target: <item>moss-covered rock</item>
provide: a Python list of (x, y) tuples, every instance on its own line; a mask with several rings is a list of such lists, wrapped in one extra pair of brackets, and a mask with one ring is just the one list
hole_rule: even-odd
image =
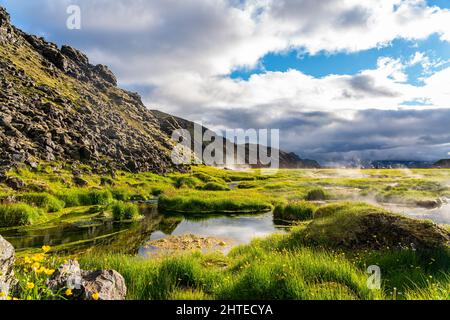
[(315, 220), (302, 230), (297, 231), (297, 235), (308, 243), (330, 247), (349, 249), (367, 248), (376, 249), (397, 248), (430, 249), (448, 246), (450, 239), (450, 233), (446, 230), (429, 221), (416, 220), (393, 214), (382, 209), (365, 204), (338, 203), (323, 207), (317, 211)]

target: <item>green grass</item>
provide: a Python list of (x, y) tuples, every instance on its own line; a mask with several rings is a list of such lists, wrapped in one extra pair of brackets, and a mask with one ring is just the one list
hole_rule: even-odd
[(287, 204), (281, 204), (276, 206), (274, 212), (274, 219), (284, 220), (297, 221), (295, 220), (301, 221), (312, 220), (317, 209), (315, 205), (307, 202), (303, 201), (299, 202)]
[(43, 219), (44, 215), (42, 210), (31, 206), (26, 204), (10, 204), (8, 205), (0, 205), (0, 228), (31, 225), (32, 224), (38, 222)]
[(127, 203), (119, 202), (120, 201), (116, 202), (112, 205), (112, 209), (113, 219), (116, 221), (130, 220), (134, 220), (140, 217), (139, 207), (136, 205), (132, 203)]
[[(272, 176), (261, 176), (257, 170), (242, 172), (195, 166), (189, 174), (170, 174), (163, 176), (147, 173), (116, 172), (114, 180), (106, 179), (82, 164), (78, 167), (89, 186), (85, 188), (74, 188), (72, 181), (72, 167), (63, 163), (41, 164), (34, 171), (21, 165), (7, 174), (21, 178), (28, 186), (27, 193), (17, 193), (0, 183), (1, 200), (7, 202), (12, 197), (29, 204), (5, 204), (0, 206), (0, 227), (35, 224), (49, 220), (49, 227), (93, 217), (87, 210), (92, 206), (115, 215), (115, 220), (135, 220), (137, 205), (126, 203), (132, 199), (145, 200), (160, 195), (160, 209), (169, 212), (193, 213), (205, 218), (214, 213), (252, 213), (269, 211), (275, 206), (275, 218), (305, 221), (284, 235), (275, 235), (233, 249), (229, 255), (192, 253), (149, 259), (107, 253), (103, 247), (79, 258), (84, 269), (115, 269), (125, 276), (129, 293), (128, 299), (392, 299), (392, 291), (397, 287), (398, 299), (448, 299), (450, 260), (449, 248), (441, 245), (443, 231), (429, 222), (398, 217), (383, 209), (366, 204), (351, 201), (327, 204), (319, 207), (309, 201), (356, 199), (361, 196), (375, 197), (380, 201), (407, 203), (450, 195), (448, 184), (450, 170), (281, 170)], [(382, 271), (382, 291), (369, 291), (366, 286), (368, 265), (379, 265)], [(139, 229), (132, 237), (126, 232), (117, 238), (116, 249), (107, 252), (130, 252), (122, 247), (131, 247), (147, 236)], [(227, 183), (235, 181), (236, 190), (221, 191), (217, 186), (228, 188)], [(66, 208), (53, 215), (44, 212), (56, 211), (63, 202)], [(414, 249), (408, 244), (412, 241), (420, 241)], [(93, 244), (85, 244), (84, 248), (92, 249)], [(137, 229), (142, 227), (140, 221), (135, 223)], [(399, 246), (399, 239), (404, 239), (405, 243)], [(35, 229), (24, 226), (23, 231)], [(167, 232), (174, 230), (170, 223)], [(81, 243), (71, 245), (81, 248)]]
[(23, 194), (18, 197), (19, 200), (23, 202), (43, 209), (49, 212), (57, 212), (61, 210), (65, 207), (65, 202), (59, 199), (54, 196), (47, 193), (26, 193), (28, 194)]
[(74, 189), (69, 189), (56, 195), (60, 200), (64, 201), (67, 207), (87, 206), (98, 205), (106, 205), (111, 203), (113, 199), (111, 192), (108, 190), (96, 190)]
[(200, 190), (211, 191), (228, 191), (231, 189), (226, 185), (215, 182), (209, 182), (199, 188)]
[(246, 195), (230, 191), (219, 191), (215, 192), (209, 191), (189, 191), (189, 192), (170, 194), (165, 194), (159, 198), (159, 209), (166, 212), (203, 213), (209, 212), (214, 213), (243, 212), (241, 213), (266, 212), (272, 210), (272, 205), (270, 201), (256, 194), (250, 194)]
[(303, 299), (372, 299), (380, 297), (379, 293), (366, 289), (366, 275), (349, 262), (332, 254), (320, 253), (304, 248), (291, 252), (268, 252), (256, 242), (251, 245), (235, 249), (228, 258), (220, 254), (209, 254), (193, 253), (173, 256), (157, 259), (148, 259), (119, 255), (87, 255), (81, 258), (82, 267), (88, 269), (115, 269), (125, 277), (129, 292), (128, 299), (148, 300), (161, 299), (177, 299), (181, 297), (200, 299), (225, 299), (229, 300), (244, 299), (248, 300)]

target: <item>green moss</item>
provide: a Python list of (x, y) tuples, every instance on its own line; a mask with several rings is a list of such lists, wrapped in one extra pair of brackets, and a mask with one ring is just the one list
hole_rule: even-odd
[(411, 219), (398, 215), (393, 214), (383, 209), (365, 204), (339, 203), (319, 208), (316, 212), (314, 221), (305, 228), (293, 234), (311, 244), (334, 248), (358, 249), (365, 248), (378, 249), (389, 248), (409, 248), (426, 250), (446, 246), (449, 240), (448, 232), (428, 221)]

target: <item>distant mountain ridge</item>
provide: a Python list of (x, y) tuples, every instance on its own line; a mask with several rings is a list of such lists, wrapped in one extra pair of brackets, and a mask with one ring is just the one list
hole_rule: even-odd
[[(172, 134), (173, 131), (177, 129), (184, 129), (189, 131), (192, 139), (191, 144), (191, 149), (194, 150), (194, 145), (195, 141), (194, 130), (195, 123), (157, 110), (151, 110), (159, 120), (160, 118), (161, 130), (168, 134)], [(303, 159), (294, 153), (291, 153), (280, 150), (273, 149), (269, 147), (268, 152), (269, 155), (278, 151), (279, 157), (279, 167), (283, 169), (313, 168), (320, 168), (321, 166), (317, 161), (308, 159)], [(248, 157), (251, 146), (250, 144), (245, 144), (245, 159), (241, 159), (241, 162), (249, 163)], [(266, 167), (259, 162), (257, 164), (243, 165), (244, 166), (249, 166), (253, 168), (261, 168)], [(224, 146), (224, 155), (226, 152), (225, 148), (226, 144), (226, 139), (219, 135), (215, 134), (215, 139), (222, 139)], [(207, 144), (201, 140), (196, 142), (202, 145), (202, 153), (207, 145)], [(203, 126), (202, 127), (202, 133), (205, 133), (209, 129)], [(234, 144), (234, 152), (237, 153), (237, 145)], [(202, 155), (197, 155), (198, 158), (202, 158)]]
[(450, 168), (450, 159), (442, 159), (433, 164), (433, 167), (436, 168)]

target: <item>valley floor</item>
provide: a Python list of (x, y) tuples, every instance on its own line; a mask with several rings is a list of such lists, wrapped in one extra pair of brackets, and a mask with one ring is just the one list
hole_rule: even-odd
[[(310, 170), (281, 170), (265, 176), (258, 171), (241, 171), (221, 170), (208, 167), (193, 167), (190, 173), (159, 175), (148, 173), (134, 174), (126, 172), (99, 174), (87, 166), (49, 163), (32, 168), (24, 166), (11, 171), (0, 187), (0, 235), (13, 244), (19, 257), (16, 271), (22, 289), (16, 298), (48, 299), (53, 298), (70, 299), (70, 295), (42, 293), (46, 277), (65, 259), (76, 258), (85, 270), (114, 269), (124, 276), (128, 290), (127, 299), (368, 299), (450, 299), (450, 259), (449, 238), (450, 208), (446, 201), (450, 198), (450, 170), (436, 169), (410, 170), (344, 170), (332, 169)], [(381, 288), (373, 289), (367, 271), (369, 266), (377, 266), (381, 272)], [(37, 272), (30, 266), (38, 262), (43, 272)], [(40, 256), (44, 244), (50, 252)]]

